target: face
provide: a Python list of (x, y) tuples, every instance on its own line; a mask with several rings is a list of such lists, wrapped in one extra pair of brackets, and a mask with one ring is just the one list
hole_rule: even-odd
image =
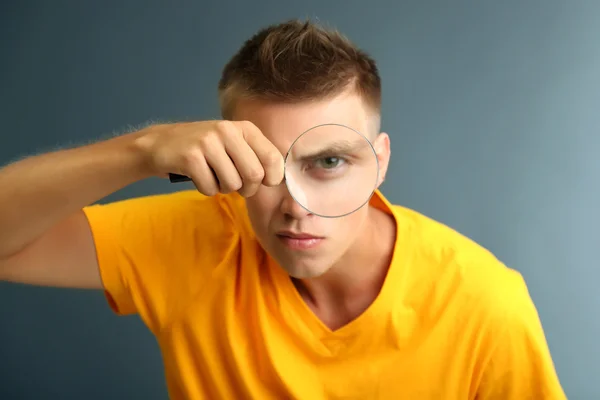
[[(246, 199), (247, 211), (258, 240), (265, 249), (292, 277), (303, 279), (320, 276), (341, 260), (348, 253), (352, 246), (360, 244), (360, 239), (368, 225), (370, 214), (368, 204), (353, 213), (340, 218), (325, 218), (312, 214), (295, 201), (290, 194), (284, 181), (278, 187), (262, 186), (254, 196)], [(293, 142), (306, 130), (320, 124), (333, 123), (346, 125), (362, 133), (371, 140), (379, 161), (379, 181), (377, 187), (382, 183), (387, 169), (390, 151), (388, 135), (374, 131), (375, 121), (358, 95), (345, 93), (336, 98), (324, 101), (298, 104), (276, 104), (253, 101), (245, 101), (238, 104), (234, 116), (234, 120), (248, 120), (255, 124), (262, 132), (280, 151), (285, 156)]]

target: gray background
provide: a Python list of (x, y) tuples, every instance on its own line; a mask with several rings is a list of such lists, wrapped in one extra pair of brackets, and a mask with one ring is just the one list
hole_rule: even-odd
[[(600, 3), (576, 1), (426, 1), (374, 2), (365, 7), (365, 1), (326, 2), (312, 1), (283, 2), (265, 0), (235, 3), (132, 1), (123, 2), (7, 1), (0, 6), (1, 90), (0, 163), (59, 146), (80, 143), (153, 119), (199, 119), (219, 117), (215, 88), (222, 66), (246, 38), (262, 26), (292, 17), (314, 17), (339, 28), (378, 59), (384, 83), (384, 129), (392, 135), (392, 172), (382, 190), (391, 200), (416, 209), (455, 228), (483, 244), (524, 275), (539, 311), (560, 377), (570, 399), (599, 399), (600, 297), (597, 293), (600, 205), (598, 146), (600, 142)], [(0, 284), (0, 399), (163, 399), (167, 398), (159, 349), (137, 317), (118, 318), (110, 312), (101, 294)], [(178, 189), (161, 180), (148, 180), (114, 194), (109, 200)]]

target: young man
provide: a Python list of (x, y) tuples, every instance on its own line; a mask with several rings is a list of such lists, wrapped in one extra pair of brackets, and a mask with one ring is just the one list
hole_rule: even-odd
[[(311, 214), (292, 199), (283, 180), (283, 156), (301, 132), (320, 123), (338, 123), (352, 127), (370, 137), (379, 161), (381, 185), (390, 159), (390, 138), (379, 130), (381, 86), (375, 62), (339, 34), (308, 23), (293, 21), (266, 28), (247, 41), (225, 68), (219, 86), (223, 121), (155, 125), (96, 144), (30, 157), (3, 168), (0, 177), (0, 273), (3, 280), (23, 283), (104, 290), (111, 307), (119, 314), (138, 313), (156, 337), (162, 351), (170, 395), (174, 399), (537, 399), (565, 399), (534, 307), (521, 275), (505, 266), (489, 252), (453, 230), (410, 209), (390, 204), (379, 191), (359, 210), (342, 218), (324, 218)], [(134, 181), (173, 173), (190, 176), (198, 190), (137, 198), (105, 205), (90, 205)]]

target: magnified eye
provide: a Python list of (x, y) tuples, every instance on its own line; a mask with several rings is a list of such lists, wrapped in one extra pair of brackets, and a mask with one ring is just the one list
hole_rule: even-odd
[(367, 204), (377, 186), (379, 178), (379, 166), (376, 153), (368, 138), (352, 128), (338, 124), (324, 124), (313, 127), (302, 133), (292, 144), (286, 155), (285, 166), (286, 186), (293, 199), (312, 214), (323, 217), (341, 217), (357, 210)]
[(316, 166), (320, 168), (329, 169), (335, 168), (344, 162), (345, 161), (341, 158), (333, 156), (334, 157), (328, 157), (320, 159), (315, 162)]

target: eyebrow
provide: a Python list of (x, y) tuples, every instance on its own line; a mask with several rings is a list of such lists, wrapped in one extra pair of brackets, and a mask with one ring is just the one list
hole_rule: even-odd
[(292, 150), (292, 157), (297, 161), (306, 161), (324, 158), (344, 155), (348, 156), (354, 154), (363, 149), (369, 146), (369, 142), (365, 140), (357, 141), (340, 140), (335, 142), (329, 143), (327, 147), (311, 153), (304, 154), (298, 157), (294, 156)]

